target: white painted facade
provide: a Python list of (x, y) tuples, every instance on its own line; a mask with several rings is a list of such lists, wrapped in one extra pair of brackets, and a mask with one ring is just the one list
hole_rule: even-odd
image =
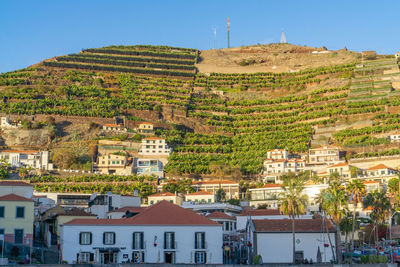
[[(156, 226), (143, 225), (64, 225), (62, 231), (62, 260), (72, 263), (76, 263), (78, 259), (77, 255), (84, 252), (93, 253), (93, 262), (98, 263), (104, 263), (104, 258), (101, 254), (102, 248), (105, 251), (115, 250), (114, 254), (115, 258), (114, 263), (120, 263), (129, 261), (133, 261), (133, 251), (144, 252), (144, 263), (161, 263), (166, 262), (166, 252), (174, 252), (174, 263), (195, 263), (195, 252), (206, 252), (206, 264), (222, 264), (222, 225), (210, 226), (165, 226), (155, 225)], [(164, 232), (175, 232), (175, 249), (170, 249), (164, 248)], [(133, 232), (143, 232), (143, 249), (133, 249)], [(195, 232), (205, 232), (205, 249), (195, 249)], [(115, 244), (106, 246), (103, 242), (103, 232), (115, 232)], [(88, 245), (80, 245), (80, 232), (90, 232), (92, 235), (92, 242)]]
[(0, 159), (1, 159), (8, 163), (12, 166), (17, 167), (27, 166), (35, 169), (52, 170), (53, 168), (53, 164), (49, 162), (49, 151), (20, 151), (8, 150), (4, 150), (0, 152)]
[[(292, 243), (292, 233), (255, 233), (256, 237), (254, 246), (257, 254), (261, 255), (264, 263), (291, 263), (293, 258)], [(328, 244), (328, 234), (316, 233), (296, 233), (295, 237), (296, 241), (296, 251), (302, 251), (305, 259), (312, 259), (315, 264), (317, 261), (317, 252), (319, 246), (321, 253), (323, 262), (329, 262), (332, 258), (332, 252), (330, 247), (324, 247), (324, 244)], [(333, 243), (335, 240), (335, 233), (329, 233), (330, 237)]]
[(139, 149), (139, 155), (153, 155), (164, 156), (168, 156), (171, 154), (172, 150), (167, 144), (165, 140), (165, 139), (154, 137), (149, 137), (143, 139)]

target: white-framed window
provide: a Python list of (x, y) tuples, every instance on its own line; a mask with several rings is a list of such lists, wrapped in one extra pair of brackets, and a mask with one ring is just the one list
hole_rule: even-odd
[(142, 232), (134, 232), (133, 235), (133, 241), (132, 248), (136, 250), (140, 249), (144, 249), (144, 233)]
[(90, 245), (92, 242), (92, 233), (90, 232), (80, 232), (79, 239), (79, 244), (84, 245)]
[(175, 249), (175, 233), (173, 232), (165, 232), (164, 235), (164, 249)]
[(205, 249), (205, 232), (195, 232), (195, 249)]
[(89, 252), (82, 252), (78, 253), (78, 260), (77, 258), (78, 263), (89, 263), (93, 261), (94, 259), (94, 254)]
[(195, 251), (194, 262), (197, 263), (206, 263), (207, 261), (206, 257), (207, 255), (205, 251), (197, 251), (196, 253)]
[(104, 232), (103, 235), (103, 244), (107, 245), (111, 245), (115, 244), (115, 233), (113, 232)]

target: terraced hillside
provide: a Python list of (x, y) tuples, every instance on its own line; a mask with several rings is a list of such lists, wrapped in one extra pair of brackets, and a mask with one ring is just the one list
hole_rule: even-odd
[[(371, 118), (383, 133), (396, 130), (400, 100), (393, 85), (393, 80), (384, 81), (386, 65), (395, 66), (393, 59), (381, 58), (377, 60), (364, 62), (362, 71), (355, 67), (362, 62), (351, 61), (340, 65), (328, 66), (294, 72), (274, 73), (226, 74), (218, 73), (196, 74), (195, 64), (198, 54), (198, 50), (166, 47), (133, 46), (129, 47), (109, 47), (97, 49), (88, 49), (78, 54), (58, 57), (26, 69), (0, 75), (0, 94), (3, 98), (0, 107), (1, 113), (27, 115), (38, 114), (111, 118), (115, 116), (125, 115), (127, 119), (157, 122), (169, 126), (158, 130), (156, 134), (167, 137), (167, 142), (175, 148), (165, 169), (171, 174), (253, 175), (260, 173), (267, 150), (274, 148), (287, 148), (295, 152), (307, 152), (316, 128), (342, 125), (356, 120)], [(364, 139), (368, 132), (353, 133), (350, 128), (334, 133), (334, 138), (330, 141), (340, 145), (349, 145), (353, 143), (384, 142), (380, 140)], [(383, 91), (390, 87), (390, 91), (385, 91), (385, 97), (355, 99), (359, 87), (369, 92), (376, 87)], [(373, 75), (373, 80), (360, 75)], [(359, 140), (348, 141), (360, 136)]]

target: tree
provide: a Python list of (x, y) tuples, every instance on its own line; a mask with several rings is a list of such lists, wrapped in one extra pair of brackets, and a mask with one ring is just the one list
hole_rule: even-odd
[(383, 225), (391, 212), (391, 208), (390, 201), (386, 194), (386, 190), (380, 191), (377, 189), (373, 192), (368, 194), (364, 200), (364, 206), (367, 207), (372, 207), (372, 211), (370, 215), (371, 220), (374, 222), (375, 226), (375, 239), (376, 243), (378, 241), (379, 233), (378, 226)]
[(332, 182), (328, 188), (321, 193), (321, 206), (332, 219), (336, 225), (337, 229), (336, 240), (336, 250), (337, 260), (340, 265), (342, 259), (341, 254), (340, 225), (342, 218), (346, 215), (347, 207), (347, 203), (348, 197), (343, 187), (340, 183), (336, 182)]
[(216, 197), (217, 202), (221, 202), (225, 200), (226, 196), (226, 192), (221, 188), (220, 188), (217, 190)]
[(282, 187), (283, 191), (280, 196), (280, 200), (281, 204), (280, 209), (282, 213), (289, 215), (292, 221), (292, 235), (293, 257), (293, 263), (296, 264), (295, 251), (295, 217), (305, 213), (308, 200), (306, 195), (303, 194), (305, 180), (300, 178), (295, 175), (291, 173), (283, 177), (283, 185)]
[(352, 166), (350, 170), (351, 176), (352, 178), (356, 178), (361, 172), (360, 169), (354, 166), (353, 167)]
[(0, 166), (0, 179), (4, 179), (8, 178), (9, 174), (6, 166)]
[(355, 227), (356, 221), (355, 223), (356, 217), (356, 211), (357, 205), (363, 201), (363, 198), (366, 194), (365, 186), (360, 180), (354, 179), (347, 185), (346, 190), (348, 194), (352, 201), (353, 207), (353, 215), (352, 225), (351, 246), (351, 252), (355, 251), (354, 250), (354, 237)]
[(25, 167), (20, 167), (19, 170), (19, 176), (24, 179), (25, 178), (28, 176), (29, 172), (27, 168)]

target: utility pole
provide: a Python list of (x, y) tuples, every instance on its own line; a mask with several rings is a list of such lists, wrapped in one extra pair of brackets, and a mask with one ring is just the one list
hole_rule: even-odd
[(214, 27), (214, 49), (216, 49), (216, 27)]
[(228, 40), (227, 38), (228, 44), (228, 48), (230, 48), (230, 21), (228, 17), (227, 22), (227, 36)]

